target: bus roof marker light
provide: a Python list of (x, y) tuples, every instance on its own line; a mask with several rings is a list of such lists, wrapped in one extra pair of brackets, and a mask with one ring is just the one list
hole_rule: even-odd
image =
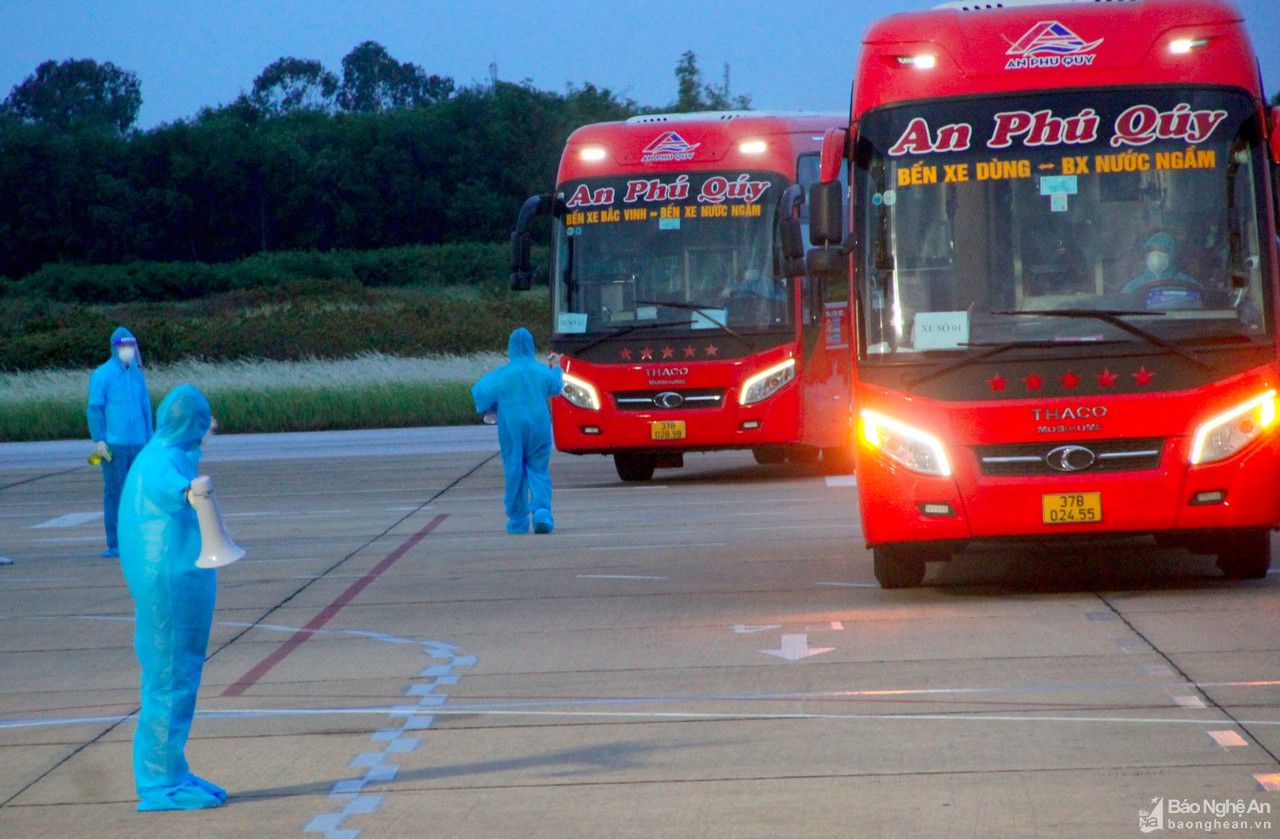
[(764, 140), (754, 139), (741, 141), (738, 147), (741, 153), (755, 155), (764, 153), (768, 147)]
[(1171, 41), (1169, 45), (1169, 50), (1172, 54), (1179, 55), (1184, 55), (1189, 53), (1196, 49), (1206, 46), (1209, 42), (1209, 38), (1178, 38)]
[(603, 161), (607, 155), (605, 148), (600, 146), (586, 146), (580, 152), (580, 159), (585, 162), (596, 162)]
[(937, 58), (935, 55), (926, 53), (909, 56), (897, 56), (897, 60), (900, 65), (907, 66), (913, 66), (919, 70), (930, 70), (935, 68), (937, 63)]

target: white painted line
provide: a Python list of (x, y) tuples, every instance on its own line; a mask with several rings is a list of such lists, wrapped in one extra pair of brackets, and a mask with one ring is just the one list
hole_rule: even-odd
[(580, 574), (576, 576), (581, 579), (607, 579), (630, 580), (667, 580), (671, 577), (664, 576), (626, 575), (592, 574)]
[(1159, 663), (1154, 664), (1146, 664), (1142, 665), (1141, 669), (1144, 674), (1149, 676), (1164, 677), (1173, 675), (1173, 670), (1167, 664)]
[(43, 544), (91, 543), (104, 541), (104, 537), (99, 534), (94, 536), (67, 537), (49, 538), (45, 538), (30, 540), (34, 543)]
[(780, 641), (780, 648), (776, 650), (761, 650), (760, 652), (779, 657), (792, 662), (834, 650), (836, 648), (809, 648), (806, 634), (782, 634)]
[(32, 529), (69, 528), (78, 527), (103, 518), (103, 511), (83, 512), (69, 513), (33, 526)]
[(1264, 774), (1255, 774), (1254, 777), (1263, 791), (1280, 792), (1280, 773), (1266, 773)]
[(1248, 746), (1247, 742), (1236, 732), (1232, 730), (1211, 730), (1206, 733), (1220, 746), (1225, 748), (1230, 747), (1239, 747)]
[(1201, 709), (1206, 707), (1205, 703), (1200, 697), (1196, 696), (1181, 695), (1172, 697), (1175, 704), (1180, 707), (1187, 708), (1196, 708)]
[(820, 581), (814, 584), (818, 586), (833, 587), (864, 588), (879, 588), (879, 583), (851, 582), (829, 581)]
[[(868, 714), (737, 712), (696, 712), (606, 711), (474, 708), (460, 704), (452, 707), (432, 708), (431, 715), (525, 716), (639, 719), (783, 720), (818, 720), (883, 722), (888, 721), (902, 722), (991, 723), (1093, 723), (1107, 725), (1204, 725), (1206, 720), (1190, 719), (1127, 717), (949, 714)], [(402, 706), (383, 707), (276, 709), (201, 710), (196, 712), (196, 718), (233, 720), (242, 719), (362, 715), (409, 714)], [(136, 715), (105, 715), (72, 718), (0, 719), (0, 730), (119, 722), (136, 719)], [(1254, 774), (1256, 780), (1266, 791), (1280, 791), (1280, 773)], [(1256, 727), (1280, 726), (1278, 720), (1241, 720), (1239, 724)]]
[(843, 630), (844, 626), (842, 621), (830, 621), (830, 628), (833, 630)]
[(825, 479), (827, 487), (846, 487), (857, 486), (856, 475), (840, 475), (838, 476), (829, 476)]
[(747, 634), (775, 629), (780, 629), (781, 625), (776, 624), (766, 625), (752, 625), (738, 624), (731, 627), (732, 631), (736, 634)]

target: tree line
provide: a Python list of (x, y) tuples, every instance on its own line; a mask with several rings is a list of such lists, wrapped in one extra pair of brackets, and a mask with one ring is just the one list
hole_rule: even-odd
[(528, 82), (464, 86), (391, 56), (380, 44), (365, 41), (342, 59), (341, 75), (312, 60), (284, 57), (263, 69), (248, 91), (229, 104), (202, 109), (196, 116), (142, 131), (134, 126), (143, 100), (137, 75), (112, 63), (83, 59), (43, 63), (0, 104), (0, 270), (0, 277), (19, 278), (49, 263), (117, 263), (142, 260), (222, 262), (268, 251), (354, 249), (504, 239), (524, 198), (551, 185), (564, 140), (579, 125), (659, 110), (684, 111), (750, 107), (750, 99), (703, 82), (693, 52), (685, 52), (676, 68), (677, 98), (663, 109), (648, 107), (588, 83), (558, 93), (536, 89)]

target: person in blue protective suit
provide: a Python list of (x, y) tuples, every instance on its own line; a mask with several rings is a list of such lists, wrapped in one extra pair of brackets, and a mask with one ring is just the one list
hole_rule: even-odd
[(202, 546), (196, 512), (187, 501), (187, 491), (196, 475), (203, 440), (213, 424), (210, 406), (204, 395), (193, 386), (181, 385), (168, 394), (158, 409), (156, 434), (138, 456), (127, 477), (122, 493), (119, 526), (122, 571), (136, 607), (135, 648), (141, 669), (141, 705), (133, 746), (133, 766), (140, 811), (197, 809), (218, 806), (226, 800), (225, 790), (190, 773), (184, 751), (192, 722), (210, 632), (215, 599), (215, 571), (195, 567)]
[(509, 363), (483, 376), (471, 389), (477, 413), (496, 412), (500, 448), (505, 478), (504, 499), (508, 533), (527, 533), (531, 517), (535, 533), (551, 533), (554, 527), (551, 505), (552, 485), (548, 467), (552, 443), (548, 398), (559, 394), (563, 388), (563, 377), (559, 367), (550, 368), (535, 361), (533, 336), (528, 329), (521, 327), (513, 331), (508, 341)]
[(1137, 293), (1160, 286), (1177, 286), (1197, 291), (1203, 291), (1202, 284), (1177, 268), (1178, 245), (1170, 233), (1158, 232), (1149, 237), (1144, 246), (1146, 264), (1144, 272), (1127, 283), (1121, 291), (1126, 294)]
[(143, 373), (136, 339), (129, 330), (121, 326), (114, 331), (111, 338), (112, 357), (91, 373), (86, 412), (90, 436), (95, 443), (96, 453), (102, 458), (104, 523), (107, 545), (101, 557), (118, 557), (117, 519), (121, 489), (132, 462), (153, 434), (152, 406)]

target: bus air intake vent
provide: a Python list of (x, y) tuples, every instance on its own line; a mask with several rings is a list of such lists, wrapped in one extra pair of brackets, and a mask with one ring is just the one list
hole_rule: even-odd
[(1060, 441), (975, 447), (983, 476), (1015, 477), (1126, 472), (1156, 469), (1159, 465), (1165, 442), (1162, 438), (1090, 440), (1075, 442)]

